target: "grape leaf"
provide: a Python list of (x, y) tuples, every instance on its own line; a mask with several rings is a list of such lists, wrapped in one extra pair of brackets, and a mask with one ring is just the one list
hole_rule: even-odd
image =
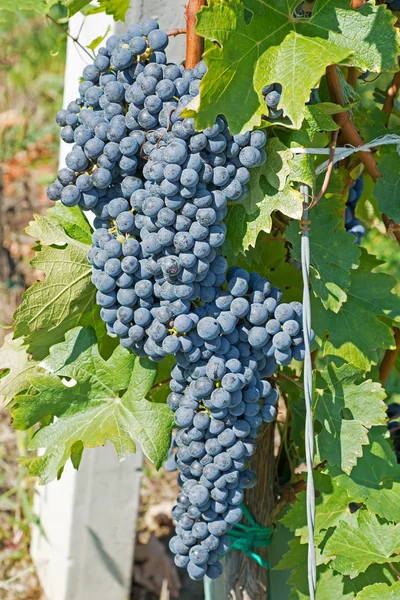
[[(314, 471), (314, 484), (318, 494), (316, 498), (315, 529), (315, 538), (317, 546), (322, 541), (327, 529), (336, 526), (339, 522), (349, 510), (349, 505), (352, 500), (345, 488), (341, 487), (338, 481), (319, 471)], [(299, 536), (302, 544), (308, 543), (308, 532), (306, 512), (306, 492), (302, 491), (296, 495), (297, 500), (281, 520), (284, 525), (293, 532), (295, 536)]]
[(84, 9), (89, 3), (90, 5), (91, 0), (62, 0), (62, 4), (66, 7), (68, 8), (68, 17), (72, 17), (73, 16), (82, 9)]
[(96, 37), (92, 41), (88, 46), (87, 44), (87, 48), (93, 51), (103, 42), (109, 33), (112, 27), (108, 26), (104, 34)]
[(12, 340), (12, 334), (8, 334), (5, 338), (4, 342), (0, 349), (0, 393), (4, 398), (5, 403), (10, 402), (15, 395), (27, 389), (29, 385), (26, 378), (29, 373), (41, 372), (38, 363), (30, 358), (25, 347), (22, 339)]
[(396, 457), (388, 441), (383, 436), (385, 429), (374, 427), (369, 434), (370, 445), (363, 447), (363, 456), (358, 461), (351, 473), (351, 477), (342, 472), (335, 467), (328, 466), (327, 470), (333, 479), (337, 481), (338, 485), (345, 489), (355, 502), (364, 503), (370, 511), (390, 521), (400, 522), (400, 508), (398, 500), (400, 496), (400, 467), (397, 463)]
[(385, 274), (372, 271), (382, 263), (362, 250), (359, 268), (351, 272), (350, 287), (347, 292), (347, 299), (337, 314), (329, 310), (324, 310), (321, 301), (315, 298), (312, 299), (313, 328), (317, 335), (324, 356), (338, 356), (362, 370), (369, 370), (372, 365), (378, 363), (378, 349), (394, 348), (392, 329), (386, 323), (376, 317), (380, 315), (385, 315), (392, 320), (400, 320), (400, 299), (391, 292), (396, 283), (395, 277)]
[(84, 213), (79, 206), (67, 207), (60, 202), (58, 202), (47, 211), (46, 215), (56, 219), (71, 239), (90, 245), (92, 244), (92, 229)]
[(283, 190), (286, 185), (287, 179), (291, 171), (290, 162), (293, 157), (292, 153), (277, 137), (269, 138), (266, 146), (267, 160), (265, 164), (265, 168), (264, 173), (267, 180), (272, 187), (278, 190)]
[(365, 571), (369, 565), (376, 563), (381, 564), (400, 561), (400, 556), (393, 554), (400, 552), (400, 524), (380, 523), (376, 516), (365, 510), (359, 510), (357, 523), (356, 527), (344, 521), (341, 521), (327, 542), (323, 552), (324, 556), (335, 556), (331, 566), (344, 575), (349, 575), (352, 579), (361, 572)]
[[(273, 567), (273, 570), (292, 570), (287, 582), (293, 586), (290, 592), (289, 600), (305, 600), (309, 598), (308, 590), (307, 567), (307, 545), (300, 542), (300, 538), (295, 538), (288, 543), (290, 549), (282, 558), (277, 566)], [(343, 578), (337, 574), (334, 581), (332, 578), (333, 571), (323, 563), (327, 563), (329, 559), (322, 556), (319, 548), (317, 546), (316, 550), (317, 566), (317, 596), (318, 600), (338, 600), (343, 598), (349, 600), (355, 596), (344, 596), (336, 594), (337, 586)], [(329, 596), (322, 595), (322, 590), (325, 590), (327, 578), (329, 583)], [(343, 585), (339, 588), (342, 592)]]
[[(346, 583), (343, 577), (328, 566), (323, 566), (318, 569), (316, 591), (318, 600), (353, 600), (354, 596), (353, 592), (347, 589)], [(297, 567), (288, 581), (294, 586), (291, 590), (289, 600), (304, 600), (309, 599), (307, 573), (307, 568), (306, 563), (302, 566), (303, 573), (301, 573), (301, 567)]]
[(284, 294), (284, 301), (289, 302), (296, 300), (301, 301), (302, 293), (302, 279), (301, 272), (293, 266), (287, 260), (287, 252), (283, 239), (274, 237), (263, 232), (261, 232), (258, 237), (254, 248), (249, 248), (245, 255), (234, 255), (232, 252), (232, 264), (238, 265), (250, 271), (255, 271), (264, 277), (268, 278), (273, 284), (281, 289)]
[[(46, 279), (33, 285), (25, 292), (23, 301), (15, 314), (15, 338), (23, 336), (34, 358), (42, 358), (47, 355), (50, 346), (62, 340), (67, 330), (78, 325), (94, 325), (98, 317), (98, 308), (95, 302), (95, 288), (91, 282), (91, 268), (87, 260), (87, 254), (89, 250), (89, 229), (85, 230), (86, 224), (77, 213), (72, 214), (63, 226), (63, 213), (57, 208), (43, 217), (36, 215), (34, 220), (27, 229), (27, 232), (39, 241), (39, 250), (32, 262), (33, 267), (46, 272)], [(78, 240), (70, 236), (77, 234)], [(82, 238), (88, 243), (82, 243)]]
[[(299, 154), (291, 152), (293, 156), (290, 164), (291, 170), (289, 180), (293, 182), (299, 182), (304, 183), (313, 188), (315, 187), (315, 171), (314, 156), (310, 154)], [(279, 138), (289, 149), (298, 148), (316, 147), (321, 145), (315, 139), (310, 137), (304, 129), (298, 131), (284, 130), (283, 129), (278, 132)], [(322, 146), (326, 146), (326, 141), (325, 138), (322, 144)]]
[(356, 596), (356, 600), (397, 600), (400, 596), (400, 581), (396, 581), (393, 585), (389, 586), (383, 583), (379, 583), (369, 586), (365, 588)]
[(173, 412), (164, 404), (150, 402), (144, 398), (152, 387), (156, 374), (156, 366), (151, 361), (138, 358), (120, 346), (116, 348), (108, 360), (104, 360), (99, 353), (95, 332), (91, 329), (75, 328), (67, 333), (65, 342), (52, 347), (49, 356), (41, 364), (47, 372), (46, 376), (36, 375), (28, 376), (31, 386), (30, 394), (15, 397), (11, 411), (17, 427), (25, 429), (47, 416), (58, 416), (57, 420), (41, 428), (31, 440), (30, 449), (45, 448), (45, 454), (25, 461), (31, 473), (40, 477), (43, 484), (60, 475), (66, 462), (78, 443), (84, 448), (90, 448), (112, 442), (121, 461), (136, 448), (134, 439), (140, 442), (144, 452), (159, 468), (166, 456), (170, 442), (170, 434), (173, 423)]
[(382, 176), (377, 181), (374, 186), (373, 195), (377, 199), (379, 210), (395, 221), (400, 222), (400, 156), (396, 153), (385, 154), (378, 164), (379, 170)]
[(362, 456), (362, 446), (368, 444), (368, 431), (374, 425), (386, 425), (386, 404), (382, 401), (386, 396), (385, 392), (379, 383), (367, 380), (358, 385), (362, 372), (347, 364), (337, 369), (334, 364), (330, 364), (322, 371), (317, 373), (315, 385), (314, 402), (314, 417), (321, 425), (321, 430), (317, 437), (317, 444), (320, 461), (327, 460), (329, 464), (339, 466), (344, 472), (349, 474), (357, 462), (357, 457)]
[(320, 131), (334, 131), (340, 128), (339, 127), (330, 115), (339, 112), (343, 112), (340, 110), (332, 109), (333, 113), (326, 112), (321, 108), (322, 104), (317, 104), (315, 105), (306, 105), (304, 114), (306, 123), (306, 130), (311, 135)]
[(258, 235), (261, 231), (271, 232), (272, 224), (271, 214), (277, 210), (295, 219), (300, 219), (302, 214), (302, 195), (287, 184), (282, 191), (273, 188), (264, 177), (262, 169), (257, 169), (257, 173), (250, 182), (250, 191), (243, 204), (234, 205), (229, 208), (226, 220), (227, 228), (227, 239), (230, 244), (234, 254), (245, 253), (250, 246), (255, 246)]
[(125, 19), (126, 13), (128, 9), (130, 4), (130, 0), (98, 0), (101, 8), (105, 11), (107, 15), (112, 15), (115, 21), (124, 21)]
[[(202, 9), (198, 15), (196, 32), (205, 38), (217, 43), (205, 53), (205, 60), (209, 70), (201, 82), (200, 103), (196, 113), (191, 112), (189, 116), (194, 116), (197, 129), (201, 130), (213, 123), (218, 114), (224, 113), (233, 133), (260, 125), (262, 116), (267, 112), (261, 92), (263, 85), (279, 82), (283, 87), (280, 106), (295, 128), (300, 127), (311, 88), (316, 87), (327, 66), (345, 61), (366, 71), (397, 70), (397, 39), (393, 24), (396, 19), (382, 6), (378, 7), (369, 2), (357, 11), (351, 9), (348, 0), (316, 0), (311, 18), (297, 20), (292, 16), (298, 0), (287, 2), (283, 0), (233, 0), (226, 2), (219, 0), (211, 0), (208, 7)], [(375, 43), (377, 29), (380, 33), (379, 44)]]
[[(338, 312), (347, 298), (346, 290), (350, 287), (350, 269), (354, 268), (359, 263), (360, 250), (354, 242), (354, 236), (345, 231), (342, 220), (337, 213), (339, 209), (338, 202), (331, 198), (325, 198), (310, 212), (311, 228), (309, 236), (310, 246), (311, 279), (314, 293), (320, 298), (325, 308)], [(285, 236), (292, 245), (293, 249), (292, 254), (295, 259), (301, 261), (301, 239), (297, 222), (291, 222), (287, 228)]]
[(89, 4), (90, 4), (91, 0), (63, 0), (63, 4), (68, 7), (68, 17), (71, 17), (81, 10), (83, 8)]
[(0, 11), (5, 10), (17, 13), (20, 10), (25, 10), (38, 12), (43, 14), (47, 12), (51, 6), (57, 4), (58, 0), (0, 0)]

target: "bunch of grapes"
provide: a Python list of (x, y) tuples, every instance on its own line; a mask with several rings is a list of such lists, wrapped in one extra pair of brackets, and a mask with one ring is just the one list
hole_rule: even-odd
[(390, 436), (393, 441), (393, 448), (397, 458), (397, 462), (400, 462), (400, 424), (398, 420), (400, 417), (400, 405), (396, 402), (391, 402), (387, 407), (387, 415), (388, 421), (387, 427), (390, 433)]
[(267, 85), (262, 88), (262, 94), (264, 98), (265, 103), (268, 109), (267, 118), (271, 120), (275, 120), (283, 116), (283, 110), (278, 108), (279, 103), (281, 98), (282, 90), (282, 85), (278, 83), (274, 84)]
[(386, 3), (389, 9), (393, 11), (400, 11), (400, 0), (386, 0)]
[(362, 237), (365, 233), (365, 229), (358, 218), (355, 217), (355, 210), (357, 203), (361, 196), (364, 188), (364, 181), (361, 175), (353, 184), (349, 191), (345, 212), (345, 229), (356, 237), (355, 243), (359, 245)]
[[(304, 357), (301, 303), (282, 304), (282, 292), (262, 276), (234, 266), (230, 270), (221, 252), (226, 234), (227, 203), (241, 201), (246, 195), (251, 169), (265, 163), (266, 132), (262, 129), (231, 136), (225, 117), (219, 115), (212, 127), (196, 132), (193, 119), (183, 117), (183, 111), (197, 95), (207, 66), (201, 61), (193, 70), (167, 62), (165, 51), (169, 38), (152, 19), (130, 26), (124, 36), (111, 36), (92, 63), (84, 69), (79, 98), (57, 114), (63, 140), (74, 145), (55, 182), (48, 187), (48, 197), (94, 213), (93, 245), (88, 256), (103, 320), (110, 334), (119, 336), (122, 346), (156, 362), (171, 354), (177, 359), (171, 373), (169, 403), (179, 430), (174, 437), (175, 452), (170, 451), (169, 468), (178, 467), (182, 491), (172, 513), (178, 524), (170, 545), (177, 565), (186, 568), (193, 579), (219, 576), (222, 570), (218, 558), (228, 549), (227, 531), (242, 518), (243, 490), (255, 485), (255, 474), (247, 468), (262, 423), (275, 420), (278, 394), (267, 380), (277, 368)], [(277, 84), (263, 89), (270, 118), (278, 118), (281, 87)]]

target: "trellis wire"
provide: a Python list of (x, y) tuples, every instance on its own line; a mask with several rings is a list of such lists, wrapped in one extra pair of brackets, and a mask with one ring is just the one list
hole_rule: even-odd
[[(335, 162), (342, 160), (354, 153), (362, 151), (365, 152), (370, 152), (371, 148), (372, 148), (384, 145), (395, 144), (398, 146), (397, 150), (400, 154), (400, 136), (395, 134), (389, 134), (377, 138), (361, 146), (356, 147), (349, 145), (343, 147), (335, 148), (334, 155)], [(299, 147), (290, 149), (293, 154), (329, 155), (332, 149), (328, 148), (303, 148)], [(316, 174), (318, 175), (327, 169), (329, 163), (329, 159), (316, 168)]]
[(305, 350), (304, 363), (304, 392), (306, 412), (305, 429), (305, 444), (307, 471), (307, 483), (306, 494), (308, 537), (308, 581), (310, 600), (315, 600), (316, 580), (316, 558), (314, 540), (315, 508), (315, 493), (313, 477), (314, 439), (312, 412), (312, 367), (310, 347), (311, 327), (311, 313), (309, 283), (310, 255), (308, 208), (310, 201), (309, 187), (301, 184), (300, 191), (303, 197), (303, 218), (301, 222), (301, 257), (303, 284), (303, 326)]

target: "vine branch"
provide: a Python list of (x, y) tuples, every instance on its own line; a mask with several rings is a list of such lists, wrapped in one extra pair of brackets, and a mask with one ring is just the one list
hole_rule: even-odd
[(381, 382), (385, 385), (389, 377), (391, 371), (394, 365), (398, 355), (400, 348), (400, 329), (394, 327), (394, 337), (396, 345), (395, 349), (386, 351), (383, 359), (379, 369), (379, 375)]
[(64, 34), (70, 38), (89, 56), (92, 61), (94, 57), (79, 41), (77, 37), (72, 36), (68, 29), (64, 29), (60, 23), (50, 15), (48, 13), (46, 16), (47, 20), (48, 19), (60, 29)]
[[(338, 114), (334, 115), (334, 120), (340, 127), (346, 142), (356, 147), (365, 144), (351, 119), (349, 110)], [(332, 101), (342, 106), (346, 105), (345, 104), (336, 65), (332, 65), (327, 67), (326, 71), (327, 81)], [(373, 180), (376, 181), (380, 175), (374, 158), (370, 152), (359, 152), (360, 159), (370, 174)]]
[[(350, 116), (350, 111), (345, 112), (334, 115), (335, 122), (340, 126), (345, 143), (348, 143), (355, 147), (363, 145), (364, 141), (358, 132)], [(328, 86), (332, 101), (344, 107), (345, 104), (342, 92), (336, 65), (327, 66), (326, 73)], [(361, 161), (375, 183), (381, 175), (378, 170), (376, 162), (371, 152), (364, 152), (360, 151), (358, 154)], [(388, 232), (392, 232), (400, 246), (400, 230), (395, 222), (383, 213), (382, 218)]]
[(196, 17), (197, 13), (202, 7), (206, 5), (206, 0), (189, 0), (187, 5), (185, 14), (186, 20), (186, 59), (185, 66), (187, 69), (192, 68), (199, 62), (201, 61), (204, 50), (204, 39), (195, 33)]
[(382, 110), (388, 115), (388, 121), (393, 109), (394, 105), (395, 98), (400, 88), (400, 70), (394, 76), (391, 84), (387, 92), (387, 93)]
[(329, 162), (328, 166), (322, 186), (320, 191), (315, 198), (314, 198), (309, 206), (309, 210), (315, 206), (323, 196), (325, 194), (329, 184), (334, 165), (334, 156), (338, 138), (339, 130), (337, 130), (332, 133), (332, 140), (330, 149)]
[(355, 67), (349, 67), (348, 72), (347, 81), (354, 89), (355, 90), (357, 85), (358, 71)]

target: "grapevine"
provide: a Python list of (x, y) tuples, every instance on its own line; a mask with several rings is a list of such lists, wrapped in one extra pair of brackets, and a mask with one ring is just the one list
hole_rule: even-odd
[[(271, 565), (291, 573), (292, 598), (310, 597), (305, 556), (309, 539), (304, 470), (304, 353), (300, 229), (309, 234), (314, 399), (316, 519), (317, 598), (341, 597), (357, 600), (398, 597), (398, 496), (400, 489), (399, 407), (394, 373), (398, 368), (400, 305), (396, 284), (400, 213), (397, 195), (400, 160), (394, 142), (399, 134), (397, 2), (294, 2), (239, 0), (189, 3), (187, 30), (171, 30), (170, 35), (187, 34), (186, 66), (167, 62), (168, 34), (152, 19), (128, 25), (125, 34), (109, 36), (81, 75), (78, 98), (56, 114), (62, 140), (72, 147), (47, 194), (54, 204), (45, 217), (36, 217), (28, 231), (37, 241), (35, 264), (47, 277), (29, 290), (15, 316), (15, 334), (0, 352), (1, 382), (16, 428), (27, 429), (38, 424), (30, 448), (44, 448), (44, 454), (25, 459), (28, 469), (45, 483), (60, 476), (69, 457), (78, 468), (83, 449), (112, 441), (121, 459), (135, 449), (134, 438), (156, 465), (177, 472), (180, 491), (172, 511), (176, 531), (169, 544), (175, 563), (196, 580), (221, 578), (224, 563), (235, 564), (242, 579), (256, 547), (246, 556), (228, 552), (239, 522), (248, 519), (250, 504), (256, 521), (267, 485), (275, 502), (261, 524), (271, 531)], [(258, 575), (235, 584), (251, 598), (265, 597), (266, 577)], [(275, 430), (276, 473), (261, 472), (263, 442), (267, 437), (271, 456)], [(292, 537), (287, 554), (276, 559), (274, 540), (285, 529)], [(335, 163), (335, 150), (347, 144), (356, 148), (347, 158)], [(308, 215), (303, 218), (304, 190), (309, 190)], [(366, 142), (373, 152), (355, 151)], [(73, 401), (65, 382), (76, 387)], [(116, 17), (123, 20), (126, 8), (121, 5)], [(258, 565), (268, 566), (262, 550)], [(106, 0), (100, 8), (115, 10)]]
[[(225, 240), (227, 203), (241, 201), (246, 195), (250, 169), (264, 164), (266, 135), (262, 129), (232, 136), (222, 115), (202, 133), (194, 129), (193, 120), (182, 117), (183, 108), (199, 93), (199, 84), (207, 69), (202, 61), (190, 70), (168, 63), (164, 52), (169, 39), (154, 20), (129, 26), (127, 35), (110, 37), (93, 63), (84, 69), (79, 98), (56, 116), (64, 142), (76, 142), (57, 178), (48, 188), (48, 198), (95, 212), (93, 243), (89, 255), (100, 313), (110, 334), (119, 336), (122, 346), (158, 362), (171, 353), (177, 361), (172, 370), (168, 405), (175, 413), (175, 423), (180, 429), (174, 440), (178, 447), (176, 459), (182, 491), (173, 510), (177, 535), (169, 541), (177, 566), (186, 567), (192, 579), (216, 578), (223, 572), (219, 557), (229, 549), (228, 529), (242, 519), (243, 490), (255, 485), (255, 472), (246, 469), (248, 459), (252, 456), (262, 421), (269, 422), (275, 419), (278, 395), (267, 380), (277, 367), (290, 364), (292, 357), (303, 360), (302, 305), (281, 303), (283, 294), (266, 279), (242, 268), (231, 268), (226, 275), (227, 263), (220, 250)], [(272, 87), (263, 91), (270, 114), (281, 96)]]

